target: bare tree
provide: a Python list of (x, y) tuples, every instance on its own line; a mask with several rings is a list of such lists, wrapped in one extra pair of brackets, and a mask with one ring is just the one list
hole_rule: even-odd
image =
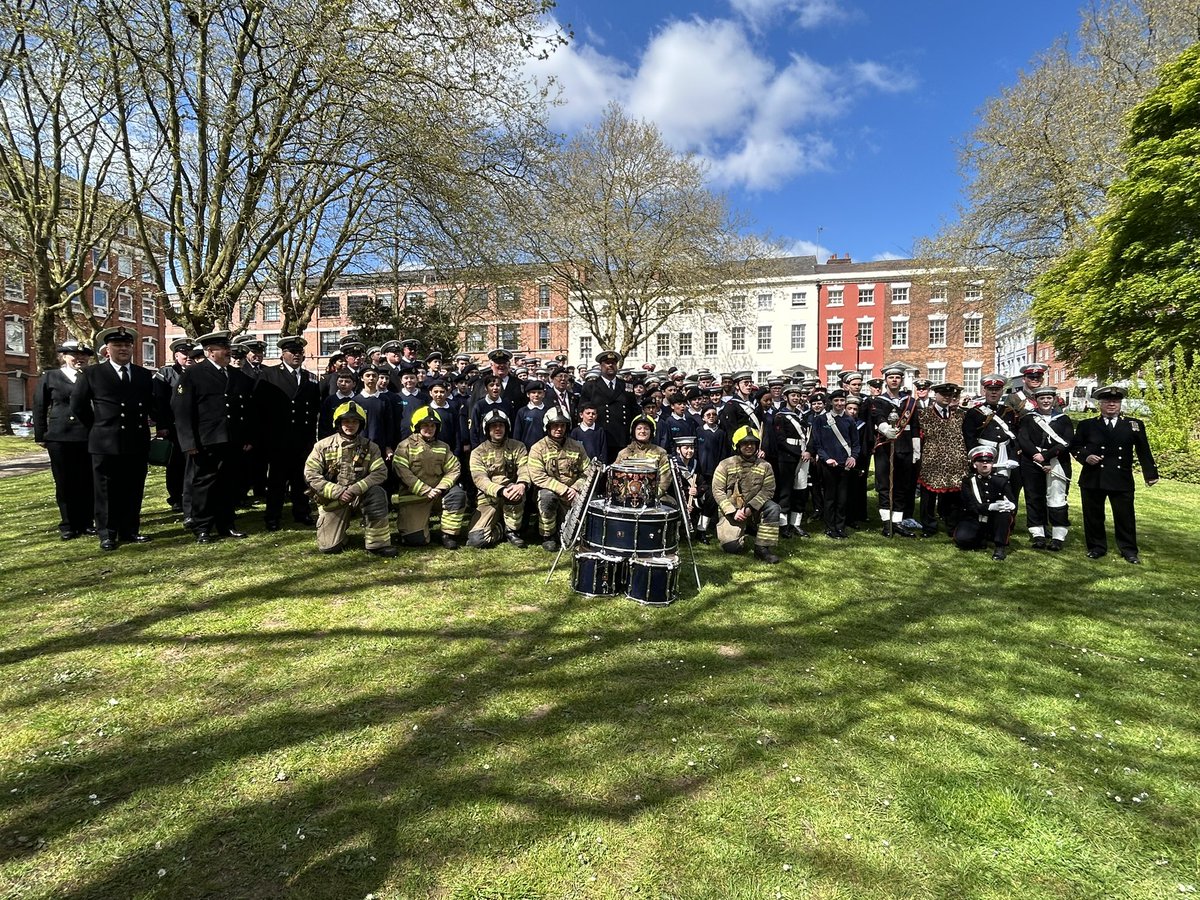
[(1175, 0), (1104, 0), (1084, 8), (1076, 49), (1065, 38), (1038, 56), (1016, 84), (985, 104), (979, 123), (959, 154), (966, 194), (956, 216), (937, 236), (920, 244), (916, 254), (944, 279), (949, 272), (962, 281), (988, 279), (990, 297), (1022, 303), (1035, 277), (1047, 269), (1061, 253), (1079, 246), (1091, 233), (1094, 219), (1103, 208), (1105, 189), (1124, 172), (1125, 156), (1121, 146), (1127, 114), (1156, 83), (1156, 68), (1200, 38), (1200, 4)]
[[(428, 0), (403, 6), (369, 0), (334, 5), (310, 0), (200, 0), (181, 4), (166, 0), (111, 0), (103, 25), (113, 51), (118, 97), (139, 112), (120, 118), (128, 173), (160, 171), (166, 174), (141, 195), (135, 211), (143, 244), (153, 246), (152, 218), (170, 223), (163, 266), (177, 290), (178, 306), (167, 314), (190, 334), (231, 322), (235, 301), (261, 287), (260, 268), (275, 254), (277, 273), (295, 290), (315, 270), (323, 276), (345, 268), (357, 238), (358, 223), (336, 221), (358, 213), (375, 170), (393, 158), (379, 134), (413, 135), (440, 128), (460, 113), (488, 110), (499, 127), (508, 111), (527, 112), (529, 92), (518, 89), (519, 60), (560, 40), (555, 33), (541, 37), (543, 0)], [(320, 238), (306, 251), (304, 230), (316, 226)], [(134, 61), (127, 70), (115, 62), (122, 57)]]
[(611, 105), (599, 123), (578, 136), (544, 166), (540, 191), (529, 205), (533, 214), (514, 213), (523, 222), (522, 237), (530, 255), (568, 285), (570, 306), (603, 347), (629, 356), (677, 314), (702, 312), (714, 317), (727, 312), (726, 298), (753, 274), (753, 265), (764, 253), (757, 243), (740, 235), (725, 198), (707, 189), (704, 166), (693, 157), (674, 153), (653, 124), (628, 118), (618, 106)]
[(131, 210), (120, 162), (113, 76), (104, 64), (105, 50), (96, 37), (91, 7), (84, 3), (59, 3), (52, 0), (0, 0), (0, 196), (0, 238), (10, 270), (31, 281), (29, 316), (40, 365), (53, 366), (59, 326), (65, 323), (76, 336), (89, 340), (104, 320), (91, 309), (89, 288)]

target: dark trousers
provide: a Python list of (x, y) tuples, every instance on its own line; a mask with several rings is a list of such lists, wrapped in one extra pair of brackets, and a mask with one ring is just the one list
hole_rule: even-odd
[(268, 453), (269, 465), (268, 469), (265, 520), (276, 523), (280, 521), (285, 502), (291, 501), (293, 520), (299, 521), (311, 516), (311, 506), (307, 491), (307, 483), (304, 477), (304, 466), (312, 447), (301, 444), (272, 448)]
[(132, 537), (140, 531), (140, 512), (142, 504), (148, 467), (147, 459), (144, 454), (109, 455), (104, 454), (91, 454), (92, 463), (96, 527), (101, 541)]
[(242, 471), (240, 464), (241, 448), (225, 443), (203, 448), (193, 454), (188, 455), (185, 476), (185, 490), (190, 502), (194, 529), (199, 532), (229, 529), (233, 527), (236, 498)]
[(235, 493), (235, 506), (246, 502), (252, 495), (255, 500), (265, 500), (268, 494), (268, 458), (265, 450), (256, 445), (251, 450), (243, 452), (239, 470), (238, 483)]
[(821, 467), (823, 490), (823, 505), (824, 519), (827, 531), (839, 532), (844, 531), (846, 526), (850, 481), (852, 474), (840, 466), (831, 466), (821, 461)]
[(954, 530), (953, 537), (955, 543), (960, 549), (967, 550), (983, 549), (990, 542), (1001, 548), (1008, 545), (1015, 516), (1013, 512), (990, 512), (984, 522), (979, 521), (978, 516), (968, 515), (961, 519)]
[(190, 513), (184, 503), (184, 495), (183, 488), (186, 465), (186, 457), (179, 444), (176, 436), (172, 434), (170, 439), (172, 447), (171, 456), (166, 467), (165, 478), (169, 506), (181, 505), (186, 516)]
[(939, 519), (945, 522), (948, 532), (953, 534), (962, 514), (962, 496), (961, 489), (955, 489), (951, 491), (937, 492), (923, 486), (920, 489), (920, 520), (923, 530), (930, 534), (937, 533)]
[(849, 524), (854, 525), (866, 522), (868, 513), (868, 485), (870, 458), (859, 458), (856, 462), (856, 468), (849, 473), (849, 481), (847, 507), (847, 520)]
[(890, 447), (886, 444), (875, 452), (875, 475), (879, 509), (903, 513), (903, 518), (911, 518), (914, 513), (918, 466), (914, 462), (911, 454), (903, 453), (892, 454)]
[(1085, 542), (1088, 550), (1105, 553), (1108, 548), (1105, 524), (1105, 499), (1109, 501), (1112, 511), (1115, 536), (1118, 549), (1125, 556), (1138, 554), (1133, 491), (1108, 491), (1096, 488), (1086, 488), (1080, 487)]
[(85, 441), (46, 441), (55, 487), (56, 500), (60, 513), (59, 531), (79, 533), (94, 525), (94, 506), (93, 463)]
[(788, 524), (787, 519), (788, 514), (794, 512), (802, 512), (803, 504), (803, 499), (799, 489), (793, 488), (796, 470), (800, 462), (800, 458), (784, 456), (779, 461), (776, 479), (777, 483), (777, 495), (776, 499), (780, 508), (784, 526)]

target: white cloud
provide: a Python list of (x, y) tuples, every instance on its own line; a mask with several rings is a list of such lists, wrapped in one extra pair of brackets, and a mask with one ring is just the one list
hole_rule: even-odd
[(834, 0), (730, 0), (730, 7), (757, 29), (761, 29), (771, 22), (785, 17), (793, 19), (800, 27), (810, 29), (843, 17), (845, 13)]
[(908, 258), (906, 256), (888, 251), (885, 251), (872, 257), (871, 261), (882, 261), (902, 259)]
[(824, 263), (832, 254), (831, 250), (817, 243), (806, 240), (798, 239), (784, 245), (784, 256), (804, 256), (809, 255), (817, 257), (817, 263)]
[(669, 142), (677, 146), (699, 146), (715, 138), (727, 137), (746, 124), (760, 95), (770, 81), (773, 67), (768, 60), (756, 56), (744, 31), (733, 22), (719, 20), (711, 22), (697, 21), (671, 23), (653, 38), (642, 59), (630, 97), (629, 110), (632, 114), (655, 122)]
[(859, 85), (891, 93), (902, 92), (912, 90), (916, 85), (915, 79), (911, 76), (875, 62), (868, 61), (854, 64), (850, 67), (853, 75)]
[[(530, 69), (535, 77), (553, 76), (558, 82), (563, 103), (550, 112), (553, 126), (569, 132), (596, 120), (609, 101), (622, 104), (630, 114), (653, 122), (674, 149), (695, 153), (710, 164), (712, 180), (717, 186), (767, 190), (803, 173), (830, 169), (835, 157), (835, 145), (819, 131), (820, 122), (843, 114), (863, 92), (893, 92), (911, 89), (913, 80), (871, 60), (833, 68), (796, 52), (781, 66), (753, 42), (744, 23), (725, 19), (706, 20), (671, 21), (654, 34), (636, 62), (627, 63), (579, 39)], [(833, 0), (731, 0), (764, 11), (786, 8), (795, 11), (833, 4)]]

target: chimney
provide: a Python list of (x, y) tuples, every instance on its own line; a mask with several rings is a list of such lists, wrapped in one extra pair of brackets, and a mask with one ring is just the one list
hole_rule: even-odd
[(848, 252), (844, 258), (839, 258), (838, 254), (834, 252), (827, 260), (827, 265), (844, 264), (848, 264), (852, 262), (851, 257)]

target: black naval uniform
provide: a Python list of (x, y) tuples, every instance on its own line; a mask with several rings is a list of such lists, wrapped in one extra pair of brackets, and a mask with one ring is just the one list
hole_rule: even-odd
[[(1148, 441), (1143, 421), (1119, 414), (1111, 423), (1103, 416), (1084, 420), (1076, 429), (1070, 452), (1080, 463), (1079, 481), (1085, 540), (1090, 555), (1100, 556), (1107, 552), (1104, 504), (1107, 498), (1112, 508), (1114, 531), (1118, 549), (1126, 559), (1138, 557), (1134, 500), (1133, 457), (1136, 453), (1146, 483), (1157, 481), (1159, 475)], [(1085, 460), (1093, 454), (1102, 458), (1098, 464), (1088, 464)]]
[(190, 514), (184, 504), (183, 484), (186, 458), (180, 447), (171, 409), (171, 400), (184, 368), (176, 362), (162, 367), (154, 375), (154, 384), (156, 391), (156, 401), (161, 417), (157, 424), (160, 431), (165, 430), (173, 451), (166, 467), (165, 479), (169, 506), (174, 510), (184, 512), (185, 518)]
[[(910, 395), (897, 400), (882, 394), (871, 399), (872, 424), (877, 438), (874, 463), (877, 493), (881, 518), (885, 523), (885, 529), (898, 527), (903, 519), (911, 519), (914, 513), (918, 463), (914, 459), (914, 439), (920, 432), (918, 400)], [(895, 438), (887, 439), (880, 429), (889, 425), (900, 430)], [(894, 413), (898, 417), (895, 422), (890, 421)], [(889, 518), (883, 518), (886, 510)]]
[[(254, 501), (266, 501), (268, 490), (268, 460), (265, 448), (256, 444), (242, 455), (241, 475), (236, 495), (236, 506), (247, 505), (252, 494)], [(237, 368), (255, 384), (272, 368), (262, 363), (251, 365), (243, 361)]]
[(268, 530), (277, 530), (280, 525), (285, 499), (290, 499), (293, 520), (307, 525), (315, 524), (308, 495), (308, 486), (304, 473), (304, 466), (316, 440), (317, 422), (321, 407), (320, 388), (312, 375), (302, 367), (291, 371), (282, 363), (266, 368), (255, 389), (255, 404), (264, 426), (260, 447), (268, 465), (265, 523)]
[(65, 539), (77, 536), (92, 528), (94, 520), (94, 492), (91, 460), (88, 449), (88, 429), (71, 410), (71, 400), (84, 376), (84, 370), (77, 370), (74, 382), (61, 367), (44, 372), (38, 384), (33, 399), (34, 441), (45, 446), (49, 455), (60, 516), (59, 534)]
[(211, 535), (215, 532), (228, 533), (233, 530), (237, 489), (241, 482), (244, 446), (252, 443), (253, 381), (233, 366), (222, 368), (205, 358), (183, 372), (172, 402), (181, 447), (188, 456), (185, 482), (192, 509), (193, 528), (198, 535)]
[(1002, 403), (994, 407), (984, 403), (964, 411), (962, 426), (965, 444), (968, 451), (985, 442), (996, 444), (996, 473), (1005, 478), (1006, 472), (1012, 483), (1014, 502), (1019, 500), (1023, 484), (1023, 474), (1020, 465), (1007, 465), (1008, 462), (1018, 463), (1020, 449), (1017, 436), (1022, 415), (1012, 407)]
[(626, 389), (626, 384), (620, 377), (615, 377), (611, 386), (601, 376), (584, 385), (580, 402), (594, 402), (597, 406), (597, 426), (606, 433), (608, 457), (604, 462), (612, 464), (618, 452), (630, 442), (630, 423), (640, 412), (635, 393)]
[(954, 531), (953, 537), (956, 545), (963, 550), (983, 549), (990, 541), (998, 550), (1007, 547), (1015, 516), (1014, 511), (990, 510), (989, 506), (999, 501), (1006, 500), (1015, 505), (1015, 498), (1010, 479), (993, 472), (986, 476), (976, 473), (966, 476), (963, 480), (961, 489), (963, 508), (963, 514)]
[(127, 364), (124, 379), (111, 362), (106, 361), (82, 370), (70, 402), (72, 413), (89, 429), (88, 448), (92, 458), (96, 527), (101, 542), (133, 539), (140, 531), (140, 515), (147, 474), (150, 436), (149, 420), (155, 417), (155, 390), (151, 373), (139, 365)]

